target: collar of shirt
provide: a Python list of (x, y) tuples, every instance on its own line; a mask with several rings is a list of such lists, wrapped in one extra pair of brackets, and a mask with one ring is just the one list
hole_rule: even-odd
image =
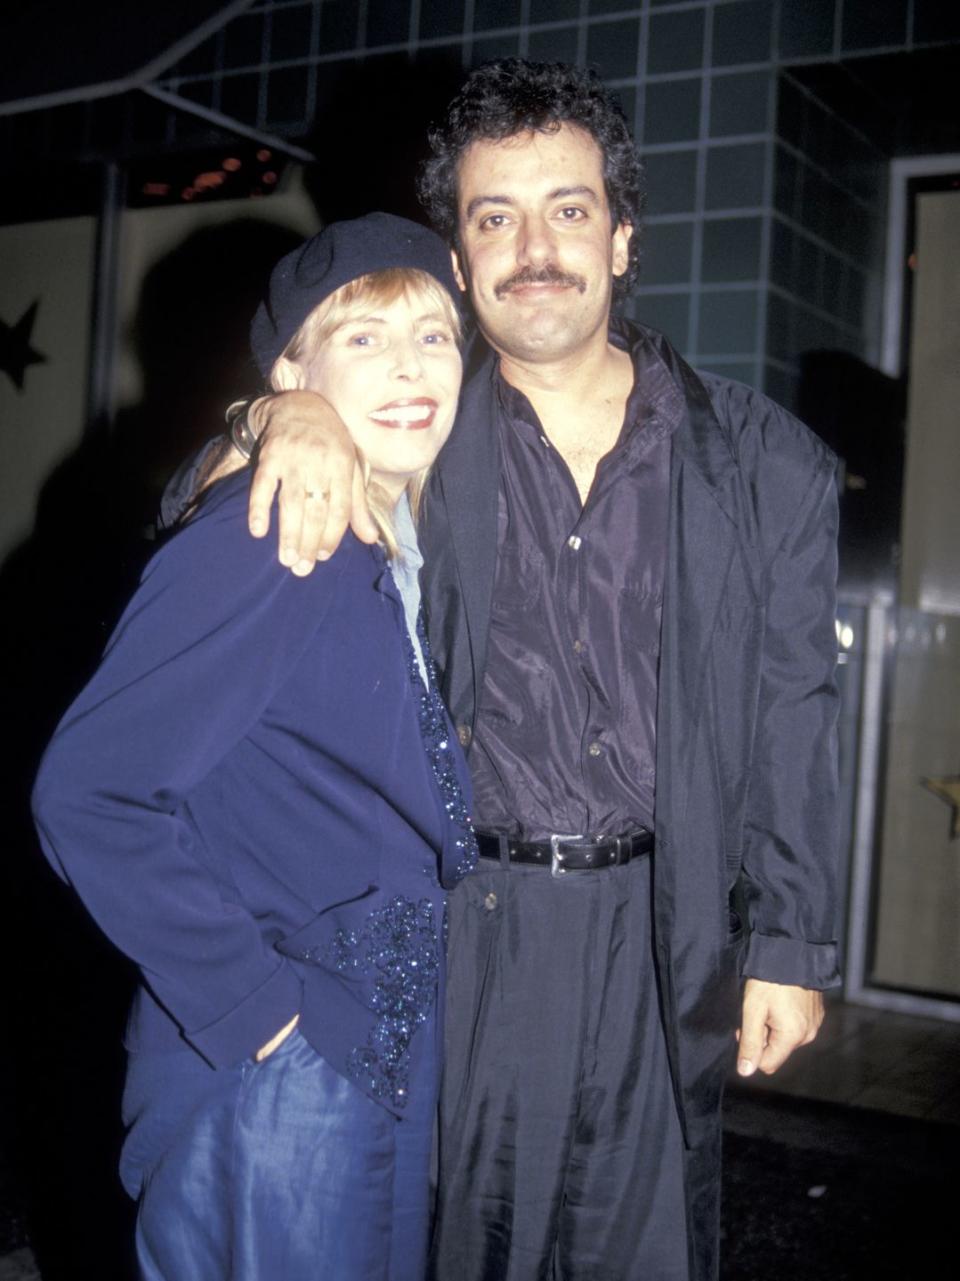
[(405, 492), (396, 505), (394, 517), (394, 529), (403, 563), (407, 571), (416, 576), (424, 561), (419, 548), (412, 512), (410, 506), (408, 494)]
[[(660, 357), (642, 332), (630, 328), (617, 317), (612, 317), (608, 333), (610, 344), (629, 353), (634, 367), (634, 384), (626, 403), (623, 423), (618, 441), (607, 457), (611, 458), (625, 449), (628, 462), (665, 436), (671, 435), (685, 412), (683, 396)], [(535, 410), (526, 395), (506, 380), (498, 370), (496, 387), (503, 420), (545, 441), (543, 429)]]
[(401, 554), (390, 563), (391, 572), (402, 602), (407, 630), (416, 657), (422, 678), (426, 684), (427, 676), (417, 629), (417, 622), (420, 604), (419, 571), (424, 561), (419, 548), (408, 496), (405, 492), (396, 505), (394, 516), (394, 531)]

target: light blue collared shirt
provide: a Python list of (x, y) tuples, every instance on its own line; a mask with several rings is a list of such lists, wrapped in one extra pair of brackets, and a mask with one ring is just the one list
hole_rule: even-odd
[(426, 669), (417, 629), (417, 622), (421, 599), (418, 573), (424, 561), (417, 542), (416, 532), (408, 497), (405, 492), (397, 504), (394, 515), (394, 528), (401, 555), (390, 562), (391, 570), (402, 600), (407, 628), (424, 684), (428, 684)]

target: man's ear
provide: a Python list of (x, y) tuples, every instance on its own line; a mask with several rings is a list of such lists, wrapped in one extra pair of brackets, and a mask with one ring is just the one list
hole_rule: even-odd
[(451, 250), (451, 260), (453, 272), (458, 285), (462, 292), (467, 292), (467, 281), (465, 275), (461, 269), (459, 252), (455, 248)]
[(271, 374), (271, 381), (276, 385), (276, 389), (282, 391), (294, 390), (303, 388), (305, 381), (304, 372), (301, 366), (285, 357), (281, 356), (276, 361)]
[(629, 245), (634, 232), (633, 226), (628, 222), (621, 222), (613, 233), (612, 242), (612, 271), (614, 276), (618, 277), (624, 274), (629, 264)]

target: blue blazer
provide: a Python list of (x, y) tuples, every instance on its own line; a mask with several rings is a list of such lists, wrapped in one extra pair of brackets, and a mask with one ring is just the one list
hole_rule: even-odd
[[(46, 856), (78, 893), (108, 936), (140, 966), (144, 981), (128, 1034), (132, 1050), (190, 1046), (216, 1067), (250, 1057), (298, 1012), (302, 1034), (332, 1065), (394, 1111), (402, 1110), (416, 1072), (418, 1026), (433, 1013), (443, 975), (443, 887), (457, 880), (464, 832), (449, 817), (424, 741), (422, 693), (404, 623), (402, 604), (382, 552), (348, 536), (335, 556), (303, 580), (277, 565), (273, 540), (251, 540), (246, 530), (247, 474), (217, 485), (194, 520), (154, 556), (106, 651), (101, 667), (62, 721), (43, 761), (34, 791), (34, 809)], [(447, 754), (469, 807), (469, 781), (454, 739)]]

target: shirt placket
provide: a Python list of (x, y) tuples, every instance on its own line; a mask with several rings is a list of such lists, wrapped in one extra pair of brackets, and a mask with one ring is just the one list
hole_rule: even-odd
[(597, 816), (591, 809), (589, 798), (605, 794), (605, 779), (612, 726), (610, 701), (605, 690), (601, 670), (592, 637), (593, 630), (609, 606), (592, 591), (591, 561), (593, 550), (592, 535), (597, 526), (597, 503), (591, 494), (566, 540), (560, 557), (569, 582), (566, 598), (568, 620), (572, 635), (583, 710), (579, 743), (579, 770), (585, 799), (584, 835), (597, 835)]
[[(563, 643), (574, 656), (572, 668), (575, 678), (572, 694), (576, 700), (580, 730), (578, 772), (584, 785), (583, 796), (590, 796), (590, 780), (600, 766), (603, 755), (602, 730), (596, 719), (598, 676), (594, 668), (589, 637), (589, 582), (588, 547), (590, 518), (589, 504), (582, 508), (574, 480), (561, 456), (541, 432), (538, 439), (550, 474), (550, 487), (556, 499), (543, 512), (548, 521), (550, 554), (546, 566), (548, 579), (557, 583), (557, 617), (565, 633)], [(582, 835), (588, 832), (591, 819), (589, 805), (586, 801), (581, 817)]]

